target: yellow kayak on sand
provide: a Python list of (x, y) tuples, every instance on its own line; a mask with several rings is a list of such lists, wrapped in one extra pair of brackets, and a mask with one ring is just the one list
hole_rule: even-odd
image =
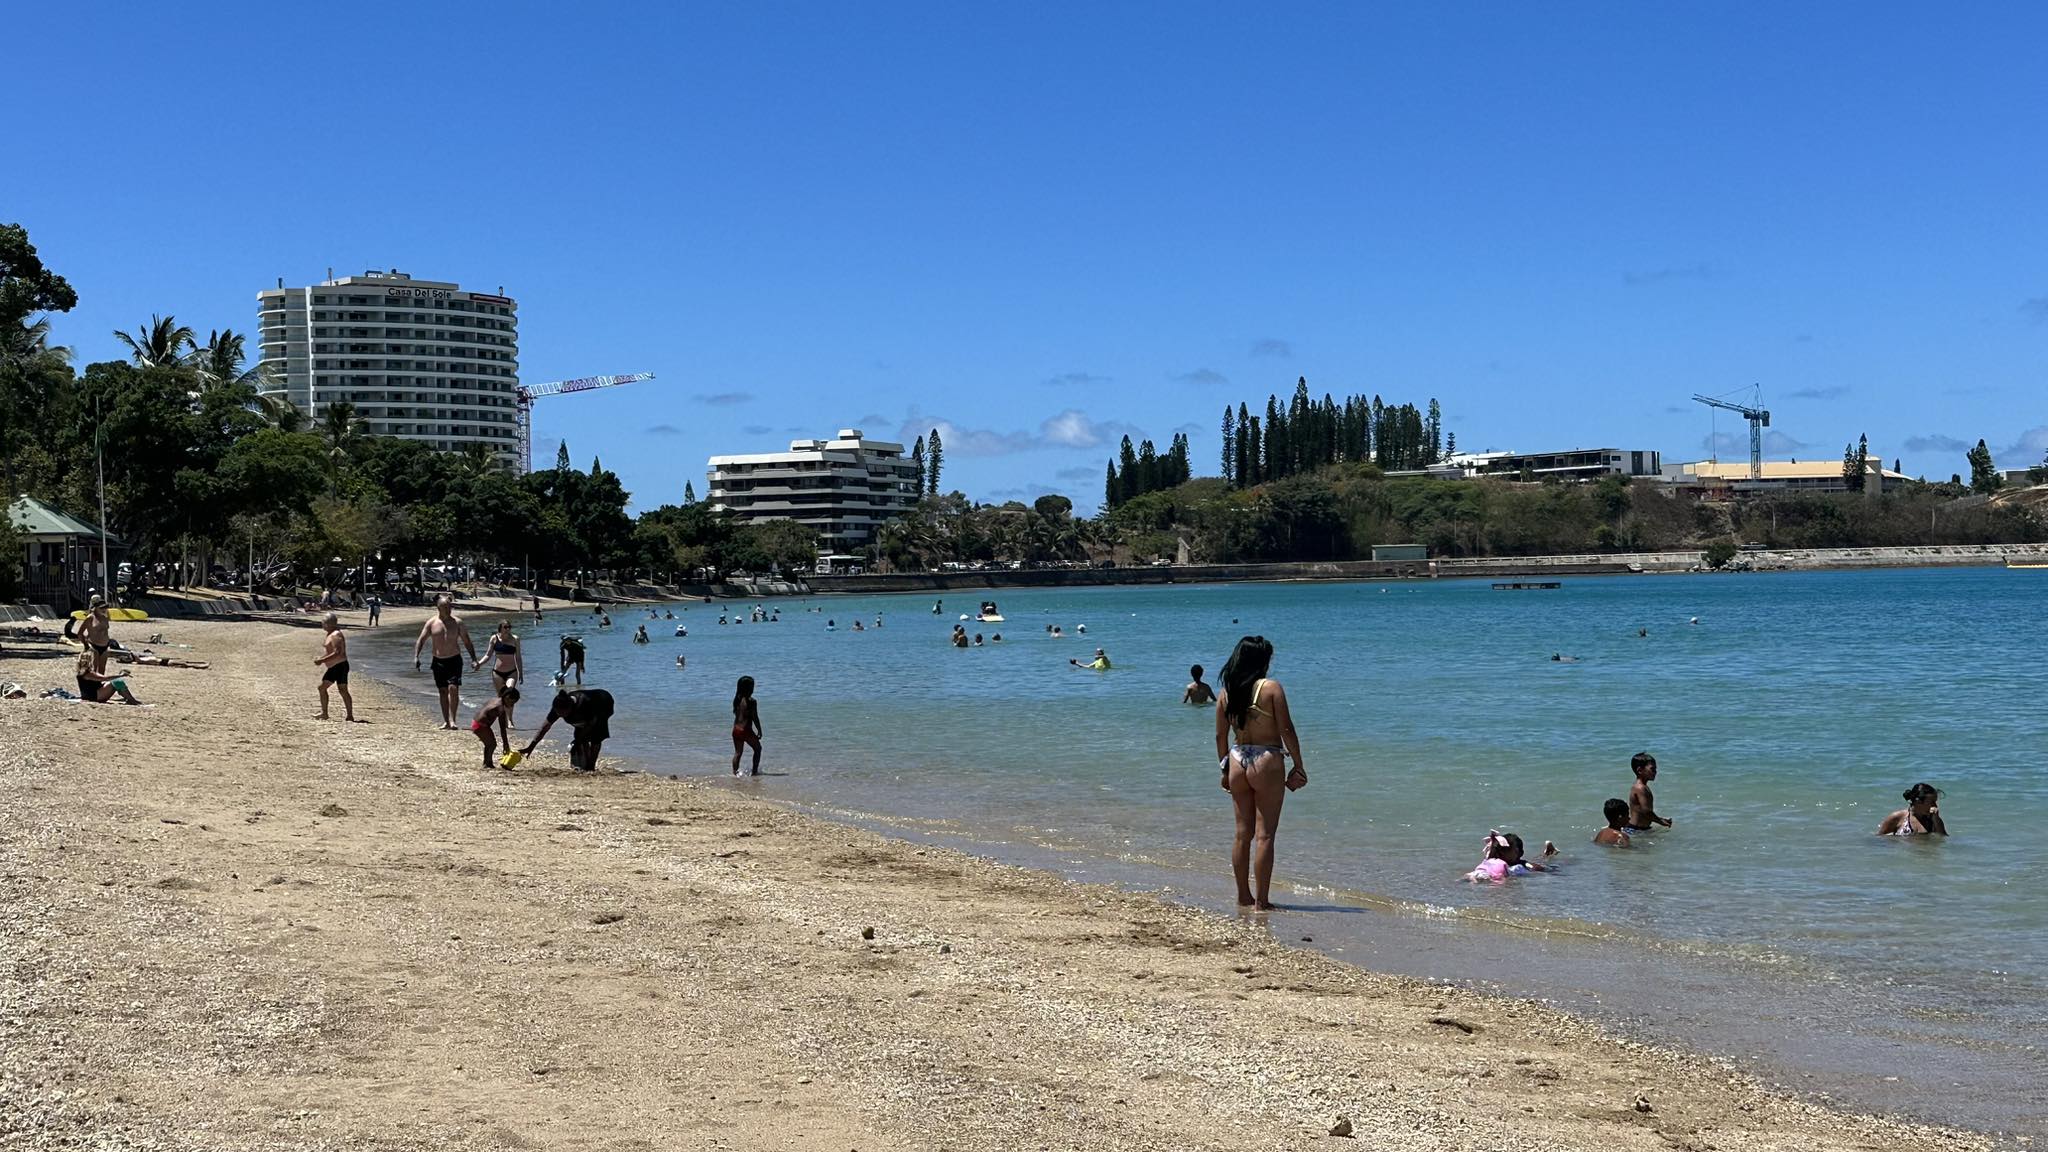
[[(112, 621), (124, 621), (128, 622), (145, 621), (150, 618), (145, 610), (131, 608), (109, 608), (107, 617)], [(86, 610), (77, 610), (70, 614), (73, 620), (84, 620), (90, 613)]]

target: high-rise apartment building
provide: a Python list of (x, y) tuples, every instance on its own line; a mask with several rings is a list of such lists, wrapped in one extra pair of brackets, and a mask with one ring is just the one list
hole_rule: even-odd
[(288, 399), (316, 421), (330, 404), (349, 401), (371, 434), (418, 440), (442, 450), (459, 450), (478, 443), (510, 462), (518, 453), (518, 374), (516, 302), (502, 295), (463, 291), (456, 283), (419, 280), (396, 270), (330, 279), (304, 288), (279, 286), (259, 293), (261, 356)]
[(879, 524), (903, 514), (918, 502), (922, 470), (906, 456), (903, 444), (867, 440), (860, 429), (841, 429), (833, 440), (793, 440), (787, 452), (710, 457), (707, 502), (747, 520), (793, 519), (816, 531), (822, 552), (848, 552), (870, 542)]

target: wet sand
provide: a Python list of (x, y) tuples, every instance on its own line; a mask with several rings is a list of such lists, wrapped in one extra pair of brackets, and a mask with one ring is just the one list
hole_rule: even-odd
[[(127, 642), (160, 630), (212, 670), (141, 669), (131, 679), (148, 710), (30, 700), (0, 703), (0, 1132), (27, 1148), (1133, 1148), (1343, 1148), (1330, 1129), (1346, 1117), (1359, 1146), (1380, 1149), (1953, 1149), (1985, 1146), (1980, 1137), (1828, 1111), (1774, 1094), (1716, 1062), (1630, 1043), (1541, 1005), (1364, 972), (1274, 939), (1262, 926), (828, 823), (752, 797), (722, 781), (568, 773), (562, 726), (519, 773), (485, 772), (469, 732), (441, 732), (354, 667), (359, 725), (314, 721), (318, 629), (266, 622), (166, 621), (114, 626)], [(70, 682), (69, 661), (0, 658), (0, 678), (40, 689)], [(387, 627), (416, 627), (419, 612), (386, 609)], [(523, 740), (544, 713), (528, 702)]]

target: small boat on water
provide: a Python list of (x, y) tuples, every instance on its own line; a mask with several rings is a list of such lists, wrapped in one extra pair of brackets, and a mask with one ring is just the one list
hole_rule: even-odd
[(2004, 562), (2004, 566), (2009, 569), (2048, 570), (2048, 560), (2038, 561), (2029, 560), (2025, 561), (2017, 561), (2011, 557), (2007, 557)]
[(975, 618), (977, 622), (988, 623), (1005, 622), (1005, 618), (1000, 613), (994, 601), (983, 601), (980, 606), (980, 611)]

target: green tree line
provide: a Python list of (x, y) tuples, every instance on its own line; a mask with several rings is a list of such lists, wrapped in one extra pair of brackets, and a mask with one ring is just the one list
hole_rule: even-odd
[[(249, 367), (244, 335), (214, 329), (204, 343), (170, 315), (116, 336), (130, 357), (74, 369), (70, 350), (52, 343), (48, 315), (75, 307), (75, 291), (42, 263), (23, 228), (0, 225), (0, 476), (7, 500), (27, 494), (88, 520), (98, 520), (99, 460), (104, 460), (106, 520), (138, 562), (193, 560), (202, 580), (216, 554), (233, 565), (255, 551), (260, 568), (289, 563), (302, 577), (329, 578), (358, 565), (376, 573), (432, 560), (467, 559), (481, 566), (580, 576), (599, 570), (681, 579), (714, 577), (733, 570), (808, 567), (817, 553), (813, 534), (793, 521), (748, 525), (693, 501), (630, 517), (621, 480), (594, 458), (588, 470), (573, 468), (563, 444), (552, 468), (521, 475), (482, 446), (445, 454), (416, 441), (368, 435), (348, 402), (324, 405), (313, 420), (282, 398), (262, 367)], [(15, 594), (21, 551), (10, 524), (0, 539), (0, 593)]]

